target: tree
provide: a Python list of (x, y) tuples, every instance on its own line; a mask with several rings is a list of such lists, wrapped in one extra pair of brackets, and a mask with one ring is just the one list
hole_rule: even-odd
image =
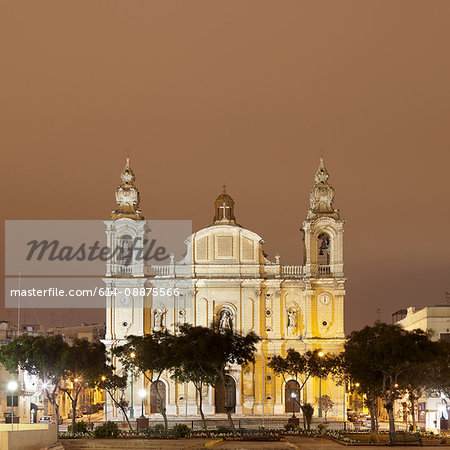
[(143, 374), (155, 389), (158, 399), (158, 408), (163, 417), (166, 431), (168, 429), (168, 425), (165, 402), (162, 398), (158, 386), (160, 378), (164, 371), (170, 371), (176, 364), (176, 357), (173, 345), (175, 337), (171, 334), (167, 332), (153, 332), (155, 333), (142, 336), (129, 336), (127, 343), (114, 349), (113, 354), (117, 356), (122, 364), (126, 372), (133, 367)]
[(256, 350), (255, 344), (259, 341), (259, 337), (252, 332), (244, 336), (242, 336), (230, 330), (223, 333), (217, 332), (214, 328), (198, 327), (189, 328), (189, 326), (181, 329), (182, 336), (193, 335), (197, 335), (199, 344), (196, 348), (192, 357), (195, 358), (195, 365), (184, 366), (194, 371), (189, 375), (194, 375), (194, 378), (200, 376), (203, 383), (211, 384), (216, 390), (219, 385), (225, 386), (225, 407), (229, 423), (234, 435), (238, 435), (231, 415), (231, 410), (234, 405), (229, 404), (230, 395), (232, 386), (226, 381), (231, 365), (246, 365), (254, 362), (254, 354)]
[(66, 355), (69, 350), (69, 346), (60, 335), (54, 336), (33, 336), (26, 334), (17, 338), (0, 348), (0, 361), (9, 372), (15, 373), (20, 369), (25, 370), (43, 381), (42, 389), (47, 399), (52, 405), (55, 411), (56, 419), (59, 429), (59, 407), (57, 394), (61, 381), (64, 376), (66, 371), (65, 362)]
[(304, 419), (305, 419), (305, 429), (309, 431), (314, 412), (314, 407), (309, 403), (304, 403), (301, 407)]
[(371, 417), (371, 432), (378, 432), (377, 411), (377, 400), (381, 395), (380, 382), (379, 373), (366, 370), (366, 366), (367, 362), (364, 358), (366, 354), (360, 354), (359, 344), (365, 342), (362, 335), (360, 343), (356, 338), (349, 344), (345, 347), (345, 351), (333, 357), (333, 361), (330, 361), (330, 371), (331, 375), (337, 384), (348, 386), (352, 392), (355, 392), (362, 397), (364, 396), (364, 403), (369, 409)]
[(176, 366), (174, 367), (171, 375), (173, 379), (180, 383), (193, 383), (198, 393), (198, 406), (204, 428), (207, 429), (206, 421), (203, 410), (203, 387), (217, 384), (218, 380), (217, 374), (213, 367), (205, 363), (205, 355), (211, 351), (208, 347), (210, 329), (200, 326), (194, 327), (188, 324), (180, 325), (179, 333), (174, 342), (174, 350), (176, 357)]
[[(330, 364), (331, 358), (328, 356), (319, 356), (319, 350), (309, 351), (303, 354), (291, 348), (287, 352), (287, 356), (276, 355), (270, 358), (268, 365), (277, 375), (282, 376), (286, 384), (287, 377), (291, 377), (295, 379), (299, 385), (299, 393), (302, 391), (308, 380), (312, 377), (322, 377), (327, 376), (330, 371)], [(301, 404), (300, 394), (298, 400), (302, 409), (305, 425), (307, 421), (305, 415), (305, 411), (310, 412), (311, 408), (304, 409)]]
[(444, 341), (440, 341), (436, 342), (437, 352), (437, 356), (433, 363), (428, 366), (429, 372), (429, 379), (426, 388), (427, 393), (438, 396), (442, 395), (448, 398), (450, 397), (450, 342)]
[(242, 336), (230, 330), (225, 332), (217, 332), (211, 328), (208, 334), (204, 351), (208, 351), (209, 354), (204, 355), (206, 361), (205, 372), (209, 372), (209, 370), (214, 370), (216, 375), (214, 386), (217, 390), (218, 380), (225, 389), (225, 406), (228, 420), (234, 435), (238, 435), (231, 415), (231, 411), (233, 406), (229, 404), (231, 384), (226, 381), (226, 377), (229, 371), (230, 366), (234, 364), (243, 366), (254, 362), (254, 355), (256, 351), (255, 344), (259, 341), (259, 337), (255, 333), (251, 332), (244, 336)]
[(88, 387), (92, 381), (100, 378), (105, 373), (106, 361), (105, 346), (101, 343), (92, 343), (83, 339), (76, 339), (73, 344), (63, 354), (63, 365), (66, 371), (65, 375), (71, 382), (73, 388), (70, 389), (64, 385), (60, 387), (61, 391), (65, 392), (71, 400), (72, 408), (72, 430), (75, 430), (76, 415), (76, 411), (79, 395), (82, 390)]
[(327, 420), (327, 413), (333, 408), (334, 404), (334, 403), (331, 398), (327, 395), (323, 395), (319, 397), (317, 397), (315, 402), (318, 407), (324, 412), (325, 416), (325, 423)]
[(413, 374), (421, 362), (426, 363), (433, 361), (434, 355), (432, 350), (433, 344), (424, 332), (417, 330), (409, 332), (396, 325), (392, 325), (376, 322), (372, 327), (366, 326), (361, 330), (352, 332), (345, 346), (345, 352), (344, 356), (346, 368), (349, 372), (352, 378), (360, 383), (361, 390), (369, 393), (373, 399), (372, 404), (375, 403), (376, 396), (380, 394), (389, 416), (389, 429), (391, 434), (395, 433), (395, 426), (393, 409), (394, 405), (394, 400), (400, 396), (401, 390), (400, 384), (402, 379)]
[(113, 403), (120, 409), (128, 424), (130, 430), (133, 430), (132, 426), (127, 413), (129, 406), (128, 402), (125, 398), (125, 391), (127, 387), (127, 375), (125, 371), (122, 375), (115, 373), (115, 368), (109, 365), (105, 365), (104, 372), (100, 377), (96, 379), (92, 378), (89, 382), (89, 386), (103, 389), (110, 397)]

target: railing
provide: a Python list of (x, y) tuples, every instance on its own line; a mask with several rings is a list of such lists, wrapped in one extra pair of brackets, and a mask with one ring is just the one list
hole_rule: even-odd
[[(235, 426), (240, 429), (259, 429), (263, 424), (265, 428), (272, 429), (278, 429), (282, 430), (293, 413), (280, 415), (279, 417), (269, 416), (264, 418), (260, 416), (252, 418), (242, 418), (234, 417)], [(361, 424), (348, 421), (344, 422), (335, 420), (328, 420), (326, 423), (326, 430), (344, 430), (354, 432), (368, 432), (370, 428)], [(185, 419), (181, 418), (168, 418), (168, 427), (172, 429), (175, 424), (184, 424), (193, 430), (199, 430), (203, 429), (203, 422), (197, 418)], [(208, 430), (213, 430), (220, 426), (228, 427), (229, 423), (227, 419), (221, 416), (214, 418), (206, 417), (206, 422)], [(161, 417), (157, 417), (153, 415), (147, 416), (151, 426), (164, 423)], [(409, 423), (403, 422), (396, 422), (396, 431), (407, 430), (409, 427)], [(314, 417), (311, 424), (311, 429), (316, 430), (319, 424), (323, 423), (323, 419), (319, 419)], [(388, 431), (389, 427), (389, 423), (379, 421), (379, 431)], [(124, 429), (128, 428), (127, 422), (118, 422), (119, 426)], [(301, 427), (303, 426), (301, 413), (296, 416), (300, 419)], [(64, 424), (59, 430), (64, 430)], [(102, 422), (96, 422), (101, 424)]]
[(148, 275), (170, 275), (170, 270), (171, 266), (167, 265), (154, 265), (145, 268), (145, 274)]
[(326, 276), (331, 274), (331, 269), (330, 265), (319, 265), (318, 268), (318, 272), (319, 276)]
[(130, 265), (116, 264), (112, 264), (110, 269), (112, 274), (121, 274), (119, 275), (126, 274), (131, 274), (133, 273), (132, 266)]
[(289, 265), (285, 266), (281, 266), (281, 272), (283, 276), (301, 276), (305, 274), (304, 266), (296, 265)]

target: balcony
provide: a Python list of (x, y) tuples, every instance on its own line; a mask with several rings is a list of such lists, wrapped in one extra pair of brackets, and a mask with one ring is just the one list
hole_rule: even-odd
[(284, 277), (294, 278), (301, 277), (305, 275), (305, 266), (299, 265), (287, 265), (285, 266), (281, 266), (281, 275)]
[[(175, 266), (171, 265), (154, 265), (152, 266), (146, 266), (145, 269), (145, 275), (150, 276), (167, 276), (171, 274), (171, 270), (169, 270)], [(173, 275), (173, 270), (172, 273)]]
[(115, 264), (111, 264), (110, 270), (112, 275), (130, 275), (133, 273), (133, 269), (132, 265)]

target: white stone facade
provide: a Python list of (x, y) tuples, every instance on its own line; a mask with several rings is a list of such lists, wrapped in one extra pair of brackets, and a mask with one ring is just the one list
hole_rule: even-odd
[[(325, 353), (337, 353), (341, 351), (345, 340), (344, 329), (344, 310), (345, 282), (343, 264), (343, 222), (332, 206), (334, 191), (328, 183), (328, 176), (322, 160), (311, 196), (311, 208), (303, 224), (305, 264), (295, 266), (283, 266), (278, 255), (273, 262), (263, 254), (263, 240), (259, 235), (238, 225), (235, 220), (233, 199), (225, 192), (215, 201), (215, 216), (213, 224), (195, 233), (186, 241), (187, 251), (184, 259), (164, 266), (147, 267), (142, 263), (113, 261), (108, 264), (105, 282), (107, 287), (132, 288), (148, 287), (170, 289), (173, 293), (176, 287), (181, 295), (162, 296), (108, 296), (105, 344), (110, 347), (122, 344), (128, 335), (140, 335), (164, 328), (174, 333), (180, 323), (207, 326), (229, 327), (243, 335), (253, 330), (261, 339), (254, 364), (246, 367), (230, 367), (230, 374), (236, 385), (236, 415), (286, 414), (284, 380), (275, 376), (267, 366), (268, 359), (275, 354), (285, 354), (290, 347), (302, 352), (319, 348)], [(168, 377), (162, 377), (166, 387), (166, 406), (168, 415), (198, 415), (195, 387), (176, 384)], [(125, 239), (143, 236), (145, 232), (145, 221), (128, 216), (105, 222), (109, 244), (113, 249)], [(344, 417), (344, 391), (328, 379), (308, 381), (303, 399), (312, 403), (319, 394), (319, 384), (323, 395), (328, 394), (336, 404), (328, 416)], [(139, 377), (135, 377), (133, 385), (134, 416), (141, 415), (141, 403), (137, 392), (143, 388), (150, 394), (150, 387)], [(208, 388), (204, 403), (204, 411), (207, 416), (216, 413), (214, 389)], [(120, 418), (117, 412), (109, 405), (108, 419)], [(152, 414), (148, 395), (143, 409), (146, 415)]]

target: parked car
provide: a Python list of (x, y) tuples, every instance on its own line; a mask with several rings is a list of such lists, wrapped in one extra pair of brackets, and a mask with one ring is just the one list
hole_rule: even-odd
[(39, 419), (39, 423), (55, 423), (54, 418), (53, 420), (51, 416), (43, 416)]

